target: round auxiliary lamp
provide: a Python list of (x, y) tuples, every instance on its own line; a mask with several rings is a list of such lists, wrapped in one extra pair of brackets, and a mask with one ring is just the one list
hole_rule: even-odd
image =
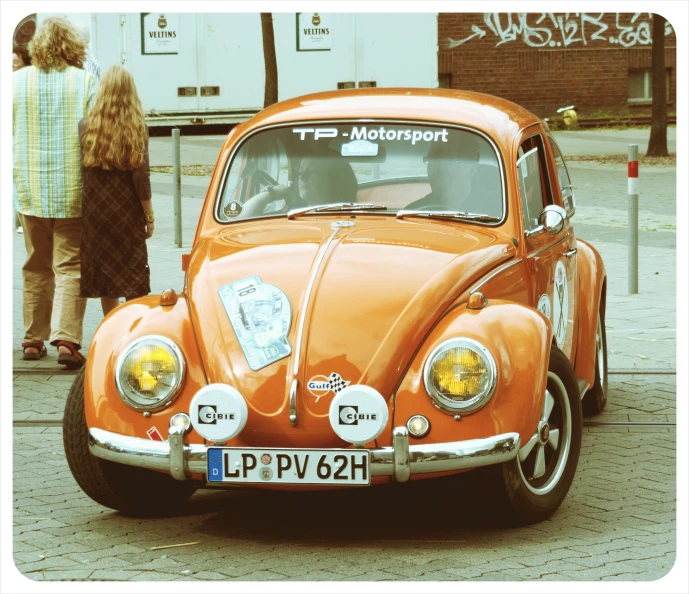
[(388, 421), (388, 406), (382, 395), (376, 389), (363, 385), (350, 385), (336, 394), (331, 403), (329, 411), (329, 420), (334, 431), (341, 439), (360, 447), (377, 438), (383, 431)]

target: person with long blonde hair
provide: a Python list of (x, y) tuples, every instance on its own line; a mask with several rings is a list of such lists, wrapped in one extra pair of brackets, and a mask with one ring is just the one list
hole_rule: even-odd
[(84, 357), (80, 352), (86, 301), (80, 297), (80, 251), (82, 212), (81, 193), (82, 188), (78, 128), (78, 122), (87, 114), (95, 94), (96, 80), (82, 68), (87, 48), (71, 23), (64, 18), (49, 17), (40, 25), (28, 47), (32, 64), (13, 72), (13, 203), (24, 232), (27, 257), (23, 267), (23, 304), (24, 326), (23, 359), (37, 360), (47, 355), (45, 339), (58, 349), (58, 363), (74, 369), (84, 365)]
[(152, 208), (148, 148), (148, 134), (143, 110), (132, 75), (122, 66), (111, 66), (103, 74), (93, 106), (87, 117), (79, 122), (83, 185), (82, 199), (83, 207), (81, 297), (100, 297), (104, 316), (117, 306), (121, 297), (130, 300), (150, 293), (150, 277), (146, 240), (152, 236), (154, 228), (154, 214)]

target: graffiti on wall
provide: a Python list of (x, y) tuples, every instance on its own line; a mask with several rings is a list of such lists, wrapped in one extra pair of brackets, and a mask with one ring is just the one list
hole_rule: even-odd
[[(472, 23), (470, 35), (460, 40), (447, 38), (442, 45), (444, 49), (453, 49), (475, 38), (481, 39), (490, 33), (496, 40), (496, 47), (508, 43), (520, 41), (531, 48), (565, 48), (575, 44), (586, 45), (591, 42), (600, 41), (627, 48), (637, 45), (648, 45), (652, 43), (651, 27), (652, 13), (617, 13), (614, 28), (603, 22), (604, 12), (596, 15), (585, 13), (566, 13), (562, 14), (548, 13), (483, 13), (483, 27)], [(673, 30), (671, 25), (666, 22), (665, 35), (671, 34)]]

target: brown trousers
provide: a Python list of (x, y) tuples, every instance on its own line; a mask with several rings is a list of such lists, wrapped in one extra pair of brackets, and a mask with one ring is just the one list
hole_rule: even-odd
[(81, 218), (43, 218), (18, 213), (23, 228), (27, 257), (23, 269), (23, 309), (25, 332), (25, 342), (41, 342), (50, 339), (52, 345), (61, 340), (74, 343), (80, 347), (82, 339), (84, 317), (87, 299), (80, 297), (80, 264)]

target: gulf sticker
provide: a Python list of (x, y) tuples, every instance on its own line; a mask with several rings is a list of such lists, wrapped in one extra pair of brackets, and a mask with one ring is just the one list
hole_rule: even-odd
[(316, 402), (320, 401), (320, 398), (332, 391), (335, 395), (338, 393), (349, 385), (350, 381), (344, 380), (337, 372), (332, 372), (328, 377), (321, 375), (317, 375), (311, 378), (307, 383), (307, 388), (310, 393), (316, 397)]

